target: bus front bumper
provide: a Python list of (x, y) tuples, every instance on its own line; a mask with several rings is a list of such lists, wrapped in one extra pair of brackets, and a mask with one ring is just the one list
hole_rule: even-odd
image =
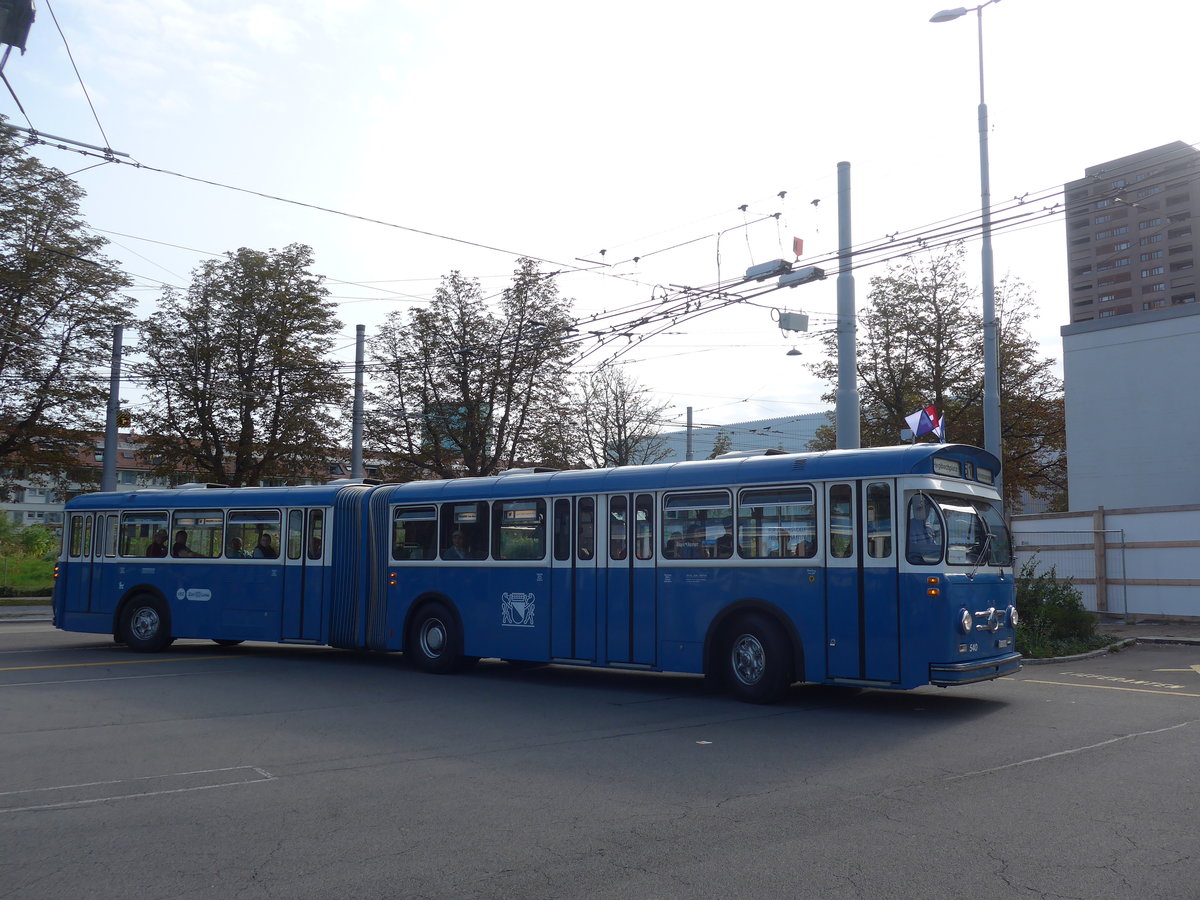
[(969, 684), (998, 678), (1016, 673), (1021, 667), (1021, 653), (1013, 652), (1006, 655), (968, 662), (937, 664), (930, 664), (930, 684), (944, 687)]

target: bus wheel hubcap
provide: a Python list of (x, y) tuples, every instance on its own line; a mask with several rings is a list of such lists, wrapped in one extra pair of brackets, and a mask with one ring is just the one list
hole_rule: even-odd
[(436, 657), (440, 656), (445, 647), (446, 639), (446, 632), (443, 623), (436, 619), (431, 619), (424, 624), (421, 634), (421, 647), (427, 657)]
[(152, 638), (158, 630), (161, 621), (157, 613), (153, 608), (143, 607), (136, 610), (132, 618), (132, 625), (131, 629), (135, 637), (141, 640)]
[(748, 685), (756, 684), (763, 676), (766, 666), (766, 654), (762, 644), (756, 636), (749, 634), (743, 634), (733, 642), (731, 655), (734, 674), (741, 683)]

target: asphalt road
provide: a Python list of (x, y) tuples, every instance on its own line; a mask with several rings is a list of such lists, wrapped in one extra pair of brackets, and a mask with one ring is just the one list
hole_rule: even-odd
[(409, 669), (400, 657), (254, 644), (233, 648), (184, 641), (158, 657), (133, 655), (104, 638), (56, 632), (46, 624), (0, 624), (0, 898), (765, 897), (875, 898), (892, 897), (1196, 898), (1200, 889), (1200, 841), (1197, 836), (1200, 711), (1200, 646), (1141, 645), (1107, 657), (1025, 669), (1013, 678), (976, 686), (894, 693), (798, 686), (776, 707), (751, 707), (708, 692), (700, 678), (548, 667), (524, 672), (492, 660), (460, 676), (428, 676)]

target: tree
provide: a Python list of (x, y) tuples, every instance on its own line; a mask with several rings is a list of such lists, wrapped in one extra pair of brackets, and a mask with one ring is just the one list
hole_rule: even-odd
[(712, 450), (706, 459), (715, 459), (732, 449), (732, 435), (724, 428), (720, 428), (715, 438)]
[(77, 463), (77, 450), (91, 439), (86, 432), (99, 428), (99, 412), (105, 408), (109, 381), (103, 374), (110, 364), (114, 326), (129, 321), (133, 301), (120, 293), (131, 283), (114, 262), (99, 253), (108, 241), (89, 233), (78, 208), (85, 192), (63, 173), (27, 155), (14, 132), (4, 127), (0, 116), (0, 382), (0, 461), (10, 471), (36, 463), (39, 469), (57, 472)]
[[(949, 440), (982, 446), (982, 323), (970, 306), (975, 298), (964, 277), (962, 245), (956, 245), (929, 259), (909, 259), (886, 275), (871, 279), (867, 303), (858, 316), (857, 360), (862, 446), (897, 444), (905, 416), (927, 405), (934, 405), (946, 419)], [(1065, 495), (1065, 433), (1061, 382), (1053, 375), (1053, 360), (1038, 357), (1037, 347), (1025, 328), (1034, 301), (1029, 289), (1018, 280), (1007, 279), (997, 286), (1001, 415), (1005, 494), (1010, 502), (1024, 492), (1059, 504)], [(836, 333), (825, 334), (826, 358), (812, 367), (817, 376), (837, 384)], [(831, 424), (820, 428), (809, 449), (833, 449), (837, 439)], [(830, 391), (823, 398), (832, 403), (836, 392)]]
[(585, 461), (594, 468), (648, 464), (661, 461), (671, 454), (666, 442), (659, 432), (659, 422), (669, 404), (656, 402), (649, 391), (617, 365), (603, 365), (582, 379), (579, 432), (582, 437)]
[(454, 271), (443, 278), (428, 308), (392, 314), (369, 344), (376, 381), (366, 422), (369, 446), (396, 467), (426, 472), (444, 478), (488, 474), (516, 465), (547, 462), (547, 452), (555, 449), (554, 431), (562, 428), (563, 397), (572, 350), (566, 339), (572, 327), (570, 301), (560, 296), (552, 277), (539, 271), (534, 260), (519, 259), (511, 284), (503, 292), (496, 310), (489, 309), (477, 281)]
[(148, 409), (142, 416), (147, 455), (159, 457), (161, 473), (183, 468), (214, 481), (238, 486), (258, 483), (267, 478), (326, 474), (329, 454), (335, 450), (336, 419), (330, 410), (344, 405), (349, 389), (328, 355), (339, 326), (321, 276), (311, 274), (312, 250), (303, 244), (292, 244), (282, 250), (258, 251), (242, 248), (199, 266), (185, 295), (168, 288), (160, 298), (155, 314), (140, 324), (142, 340), (137, 350), (145, 359), (134, 367), (147, 382)]

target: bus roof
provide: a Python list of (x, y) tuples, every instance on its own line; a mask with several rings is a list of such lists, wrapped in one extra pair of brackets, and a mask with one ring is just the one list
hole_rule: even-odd
[(472, 499), (702, 488), (710, 486), (769, 484), (811, 480), (852, 479), (917, 474), (946, 475), (934, 469), (935, 458), (971, 463), (976, 471), (985, 470), (998, 477), (999, 463), (988, 451), (962, 444), (920, 443), (888, 447), (803, 453), (741, 456), (733, 458), (599, 469), (509, 473), (496, 476), (380, 485), (340, 482), (311, 486), (230, 488), (201, 486), (81, 495), (67, 504), (70, 509), (106, 509), (195, 508), (279, 506), (332, 506), (339, 492), (387, 490), (389, 502), (437, 502)]

